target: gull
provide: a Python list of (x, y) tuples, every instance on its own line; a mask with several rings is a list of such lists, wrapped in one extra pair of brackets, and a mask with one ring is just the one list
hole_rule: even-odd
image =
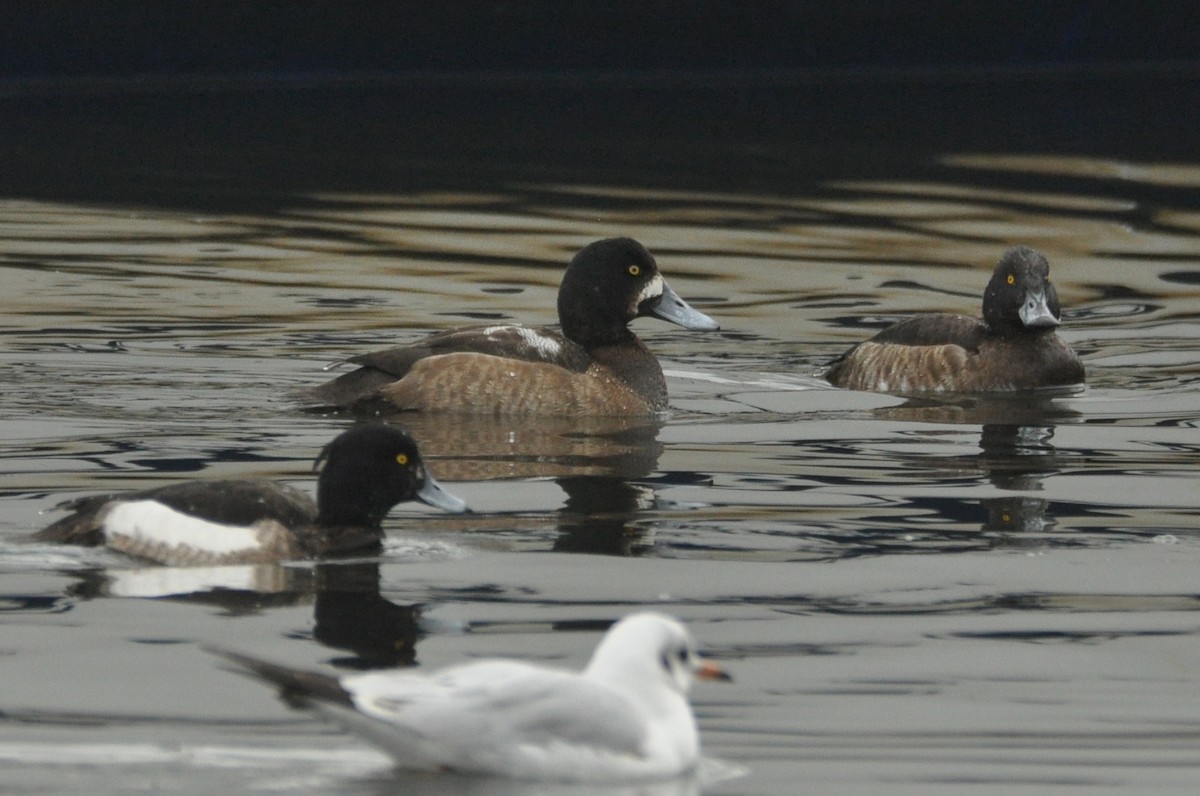
[(563, 782), (628, 783), (670, 779), (693, 772), (700, 760), (699, 732), (687, 695), (693, 679), (730, 680), (728, 673), (697, 654), (695, 643), (682, 623), (657, 612), (638, 612), (611, 626), (581, 673), (510, 660), (484, 660), (455, 665), (430, 673), (408, 670), (390, 670), (339, 677), (282, 666), (228, 650), (209, 648), (241, 669), (280, 687), (282, 697), (292, 705), (313, 708), (387, 752), (404, 769)]

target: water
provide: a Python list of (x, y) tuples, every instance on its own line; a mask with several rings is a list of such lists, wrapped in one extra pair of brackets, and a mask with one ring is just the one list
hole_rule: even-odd
[[(987, 98), (964, 103), (982, 131), (958, 141), (929, 121), (950, 110), (913, 110), (877, 142), (861, 130), (840, 144), (814, 120), (755, 133), (756, 104), (733, 105), (736, 125), (690, 139), (676, 114), (662, 138), (588, 130), (538, 153), (554, 137), (499, 138), (445, 159), (486, 122), (441, 140), (429, 129), (396, 143), (399, 106), (348, 100), (351, 135), (308, 115), (320, 94), (263, 101), (236, 93), (229, 97), (87, 98), (78, 108), (7, 98), (6, 129), (26, 136), (0, 198), (5, 394), (0, 564), (3, 683), (0, 692), (0, 790), (28, 793), (95, 792), (577, 793), (592, 791), (397, 774), (356, 739), (277, 702), (267, 689), (225, 671), (198, 646), (210, 642), (299, 665), (356, 667), (413, 662), (426, 667), (492, 654), (581, 666), (608, 620), (644, 605), (683, 617), (736, 681), (695, 690), (708, 764), (700, 781), (642, 789), (643, 793), (1189, 793), (1200, 783), (1198, 471), (1200, 399), (1200, 155), (1171, 147), (1170, 128), (1138, 136), (1135, 121), (1115, 120), (1088, 146), (1062, 116), (1037, 143), (1000, 140), (1030, 119), (987, 117)], [(642, 239), (677, 292), (724, 324), (719, 334), (691, 333), (647, 319), (634, 324), (667, 369), (673, 412), (664, 422), (411, 421), (436, 475), (478, 512), (462, 518), (404, 506), (388, 519), (389, 545), (378, 561), (185, 570), (141, 566), (112, 553), (21, 544), (64, 498), (198, 477), (274, 477), (310, 488), (312, 456), (350, 420), (296, 412), (283, 394), (327, 378), (321, 367), (347, 355), (479, 319), (551, 323), (558, 279), (571, 252), (612, 233)], [(1020, 242), (1045, 251), (1068, 318), (1062, 333), (1088, 366), (1088, 388), (1059, 396), (918, 400), (832, 390), (818, 376), (822, 363), (898, 315), (929, 310), (973, 312), (998, 252)], [(482, 111), (505, 132), (527, 131), (530, 97), (514, 109)], [(183, 133), (213, 105), (232, 115), (194, 139)], [(330, 145), (285, 168), (292, 135)], [(1036, 95), (1033, 114), (1076, 88)], [(572, 163), (599, 140), (606, 158)], [(956, 88), (939, 87), (948, 107), (964, 108)], [(1104, 107), (1085, 107), (1081, 124), (1106, 118)], [(632, 119), (650, 115), (638, 94)]]

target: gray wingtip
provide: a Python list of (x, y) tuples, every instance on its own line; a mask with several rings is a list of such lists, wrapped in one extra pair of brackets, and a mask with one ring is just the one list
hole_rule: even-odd
[(338, 678), (318, 672), (290, 667), (263, 660), (228, 648), (204, 644), (201, 649), (232, 664), (230, 670), (266, 681), (278, 687), (282, 698), (291, 706), (304, 706), (310, 701), (320, 701), (353, 707), (352, 695), (343, 688)]

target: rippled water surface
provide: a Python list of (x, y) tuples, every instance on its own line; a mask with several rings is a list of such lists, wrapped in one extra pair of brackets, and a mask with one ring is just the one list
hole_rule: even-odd
[[(1200, 192), (1200, 160), (948, 147), (866, 172), (834, 163), (801, 179), (670, 180), (597, 171), (506, 166), (477, 176), (399, 181), (390, 189), (259, 187), (232, 182), (189, 204), (190, 191), (237, 171), (225, 160), (204, 174), (126, 175), (161, 187), (161, 197), (10, 188), (0, 199), (4, 396), (0, 573), (0, 790), (35, 792), (539, 793), (594, 792), (399, 774), (359, 741), (275, 700), (268, 689), (222, 670), (198, 645), (212, 642), (301, 666), (436, 665), (499, 654), (579, 667), (613, 617), (653, 605), (681, 616), (736, 680), (694, 692), (708, 764), (699, 783), (673, 783), (636, 793), (1194, 793), (1200, 781)], [(553, 324), (556, 284), (570, 255), (589, 240), (619, 234), (643, 240), (678, 293), (722, 323), (720, 333), (692, 333), (648, 319), (633, 324), (667, 370), (673, 413), (660, 423), (404, 419), (428, 452), (432, 471), (477, 512), (460, 518), (406, 505), (391, 514), (383, 558), (355, 563), (190, 570), (146, 566), (110, 553), (24, 544), (62, 499), (199, 477), (274, 477), (309, 488), (313, 455), (352, 419), (299, 413), (285, 394), (327, 378), (322, 367), (345, 356), (480, 319)], [(1019, 242), (1046, 252), (1067, 315), (1063, 333), (1088, 367), (1088, 388), (1062, 395), (922, 400), (832, 390), (818, 375), (827, 360), (897, 316), (940, 309), (973, 314), (998, 253)], [(789, 146), (753, 154), (787, 167)]]

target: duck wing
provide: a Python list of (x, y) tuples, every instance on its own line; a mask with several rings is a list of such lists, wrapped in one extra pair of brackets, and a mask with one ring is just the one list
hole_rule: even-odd
[(579, 373), (587, 369), (590, 358), (582, 347), (566, 338), (559, 332), (543, 327), (531, 327), (516, 325), (493, 325), (461, 328), (434, 334), (414, 344), (352, 357), (347, 362), (377, 369), (391, 375), (394, 380), (403, 378), (417, 361), (430, 357), (455, 353), (479, 353), (513, 360), (551, 363)]
[(929, 314), (906, 319), (886, 328), (869, 340), (873, 343), (918, 346), (957, 345), (968, 351), (977, 351), (988, 328), (980, 319), (954, 314)]
[(835, 386), (851, 389), (891, 392), (935, 391), (950, 386), (986, 339), (988, 327), (979, 319), (953, 314), (931, 314), (906, 319), (883, 330), (870, 339), (854, 346), (831, 362), (824, 375)]
[(384, 387), (405, 378), (416, 363), (433, 357), (459, 353), (478, 354), (516, 361), (547, 363), (575, 373), (585, 372), (592, 359), (583, 347), (563, 336), (560, 332), (543, 327), (530, 327), (515, 325), (480, 325), (436, 333), (412, 344), (355, 356), (343, 361), (360, 367), (320, 386), (297, 393), (299, 399), (312, 405), (348, 407), (372, 398)]

